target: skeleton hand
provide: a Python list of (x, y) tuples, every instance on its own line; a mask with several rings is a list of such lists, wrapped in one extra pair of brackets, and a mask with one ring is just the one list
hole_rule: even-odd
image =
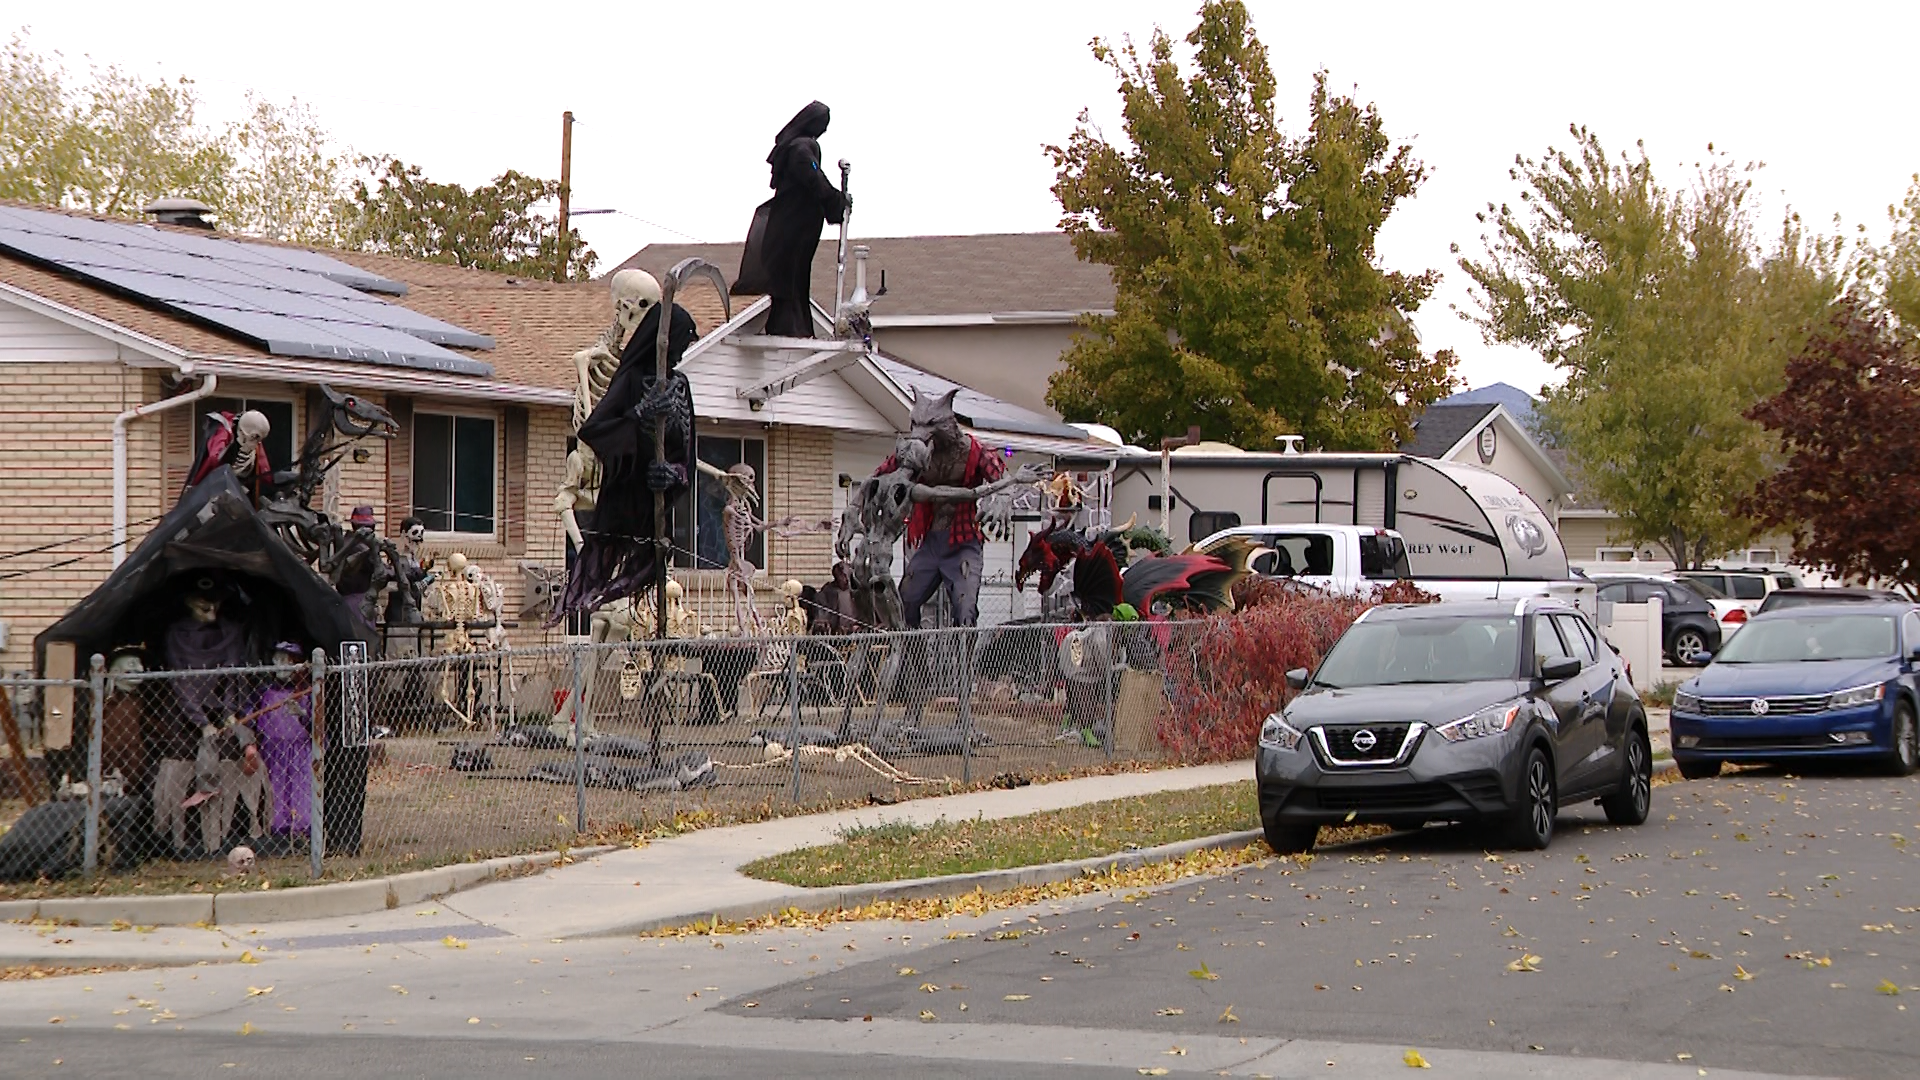
[(686, 472), (684, 467), (676, 464), (656, 461), (649, 464), (647, 480), (650, 490), (657, 492), (664, 492), (672, 488), (686, 485)]
[(635, 418), (651, 426), (664, 417), (672, 414), (676, 406), (675, 382), (671, 378), (657, 384), (645, 393), (641, 402), (633, 407), (632, 414)]
[(1039, 482), (1045, 477), (1045, 471), (1039, 466), (1032, 464), (1023, 464), (1013, 473), (1013, 484), (1018, 485), (1025, 485)]

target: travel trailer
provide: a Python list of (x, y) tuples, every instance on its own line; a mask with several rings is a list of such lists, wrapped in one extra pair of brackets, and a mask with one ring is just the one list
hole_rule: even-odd
[(1223, 444), (1203, 443), (1171, 452), (1163, 481), (1161, 453), (1129, 447), (1118, 460), (1112, 487), (1112, 517), (1119, 521), (1137, 513), (1142, 523), (1161, 524), (1163, 482), (1170, 494), (1164, 523), (1176, 546), (1199, 541), (1225, 529), (1254, 525), (1315, 523), (1372, 526), (1395, 530), (1404, 538), (1410, 575), (1414, 579), (1455, 579), (1564, 581), (1570, 576), (1566, 554), (1554, 526), (1527, 494), (1505, 478), (1479, 467), (1400, 454), (1250, 453)]

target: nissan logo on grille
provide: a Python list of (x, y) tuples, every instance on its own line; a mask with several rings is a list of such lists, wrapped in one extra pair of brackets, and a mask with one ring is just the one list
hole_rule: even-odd
[(1363, 729), (1353, 734), (1352, 743), (1355, 749), (1364, 753), (1372, 750), (1378, 742), (1377, 738), (1371, 730)]
[(1756, 698), (1750, 701), (1749, 706), (1750, 712), (1756, 716), (1763, 716), (1768, 714), (1769, 710), (1769, 704), (1767, 700), (1763, 698)]

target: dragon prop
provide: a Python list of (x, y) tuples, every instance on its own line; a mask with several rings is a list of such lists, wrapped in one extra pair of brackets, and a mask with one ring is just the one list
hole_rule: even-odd
[(1150, 556), (1136, 561), (1129, 561), (1128, 529), (1110, 529), (1088, 534), (1066, 526), (1050, 526), (1033, 534), (1019, 561), (1015, 581), (1016, 589), (1024, 590), (1027, 580), (1037, 574), (1039, 591), (1048, 593), (1060, 573), (1072, 567), (1072, 593), (1084, 618), (1108, 617), (1117, 605), (1124, 602), (1145, 615), (1156, 610), (1155, 604), (1164, 603), (1174, 610), (1221, 612), (1233, 610), (1232, 587), (1250, 573), (1250, 563), (1260, 549), (1249, 540), (1225, 547), (1212, 554), (1187, 553)]

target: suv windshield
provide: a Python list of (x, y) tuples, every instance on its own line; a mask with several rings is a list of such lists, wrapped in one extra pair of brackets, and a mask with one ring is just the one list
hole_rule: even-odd
[(1812, 610), (1783, 618), (1753, 621), (1727, 642), (1714, 663), (1763, 663), (1832, 660), (1856, 660), (1891, 657), (1895, 650), (1895, 627), (1892, 615), (1840, 614)]
[(1313, 685), (1332, 689), (1419, 683), (1461, 683), (1515, 678), (1519, 667), (1519, 621), (1511, 617), (1452, 618), (1428, 617), (1363, 623), (1353, 626), (1341, 637), (1314, 677)]
[(1703, 596), (1710, 599), (1732, 599), (1724, 591), (1705, 581), (1691, 576), (1678, 579), (1680, 583)]

